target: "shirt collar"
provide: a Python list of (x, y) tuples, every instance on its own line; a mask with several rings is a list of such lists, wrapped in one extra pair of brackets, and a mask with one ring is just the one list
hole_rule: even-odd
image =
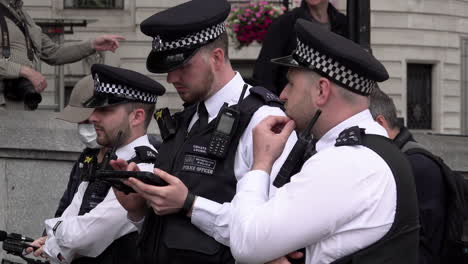
[[(209, 117), (209, 121), (215, 118), (218, 114), (221, 108), (225, 102), (231, 105), (237, 104), (239, 98), (242, 92), (242, 89), (245, 83), (243, 79), (240, 74), (236, 72), (235, 76), (222, 88), (214, 94), (209, 98), (204, 101)], [(245, 96), (249, 95), (249, 91), (246, 91)]]
[(116, 152), (117, 157), (121, 159), (128, 160), (132, 159), (135, 155), (135, 147), (142, 146), (152, 146), (149, 142), (147, 135), (143, 135), (128, 144), (117, 149)]
[(319, 151), (334, 146), (339, 135), (342, 131), (353, 126), (358, 126), (361, 128), (366, 128), (365, 132), (368, 134), (375, 134), (384, 136), (388, 138), (388, 135), (384, 128), (374, 121), (370, 112), (367, 108), (366, 110), (360, 112), (345, 120), (331, 129), (317, 142), (316, 146), (316, 150)]

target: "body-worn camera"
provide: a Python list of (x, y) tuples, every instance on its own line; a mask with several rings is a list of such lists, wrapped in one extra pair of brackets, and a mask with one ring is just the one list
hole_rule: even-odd
[(23, 101), (26, 106), (31, 110), (36, 110), (39, 104), (42, 100), (41, 94), (36, 91), (32, 83), (27, 79), (22, 77), (17, 79), (3, 79), (4, 85), (4, 93), (6, 98), (13, 101)]

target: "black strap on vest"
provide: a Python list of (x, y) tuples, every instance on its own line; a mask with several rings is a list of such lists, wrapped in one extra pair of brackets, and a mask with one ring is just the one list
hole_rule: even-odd
[(249, 89), (250, 94), (238, 105), (238, 109), (240, 109), (242, 117), (239, 126), (240, 129), (245, 129), (249, 123), (254, 113), (262, 106), (266, 105), (274, 107), (278, 107), (282, 109), (284, 104), (277, 96), (267, 89), (260, 86), (256, 86)]
[(90, 212), (93, 209), (100, 203), (104, 200), (108, 193), (111, 187), (112, 186), (108, 183), (103, 181), (91, 181), (93, 182), (89, 182), (89, 184), (86, 189), (84, 194), (78, 215), (80, 216)]
[[(280, 107), (282, 110), (284, 107), (284, 102), (279, 99), (276, 95), (269, 90), (263, 87), (259, 86), (255, 86), (255, 87), (250, 88), (249, 92), (250, 92), (250, 96), (248, 97), (246, 99), (250, 97), (251, 96), (254, 96), (262, 100), (265, 105)], [(241, 105), (243, 105), (242, 102)]]
[(83, 196), (78, 215), (83, 215), (88, 213), (104, 200), (111, 186), (107, 182), (91, 180), (92, 176), (99, 167), (97, 157), (97, 153), (94, 155), (90, 155), (83, 153), (82, 157), (80, 157), (80, 166), (82, 166), (82, 170), (81, 181), (89, 181), (88, 185)]
[(2, 32), (2, 38), (1, 42), (2, 46), (2, 54), (4, 58), (8, 60), (11, 55), (10, 43), (9, 32), (5, 17), (7, 17), (18, 26), (18, 27), (23, 33), (25, 37), (26, 46), (28, 58), (32, 62), (34, 59), (34, 54), (32, 41), (30, 37), (29, 31), (25, 21), (22, 21), (15, 16), (9, 8), (0, 3), (0, 28)]
[(378, 135), (365, 134), (363, 129), (357, 127), (353, 127), (342, 132), (337, 140), (336, 146), (346, 146), (361, 145), (370, 149), (380, 156), (387, 164), (391, 170), (394, 177), (397, 189), (397, 201), (394, 221), (389, 231), (378, 241), (366, 248), (337, 260), (331, 264), (398, 264), (402, 263), (417, 264), (419, 241), (419, 224), (417, 200), (411, 167), (408, 161), (404, 155), (389, 139)]

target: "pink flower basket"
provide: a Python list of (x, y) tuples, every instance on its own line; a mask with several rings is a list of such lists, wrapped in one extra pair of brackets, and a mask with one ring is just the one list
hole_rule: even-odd
[(272, 5), (266, 1), (253, 2), (255, 3), (244, 4), (237, 8), (233, 8), (229, 17), (228, 16), (227, 24), (230, 29), (230, 34), (233, 40), (237, 43), (236, 48), (239, 49), (249, 45), (255, 41), (259, 43), (262, 43), (266, 33), (273, 20), (282, 14), (286, 8)]

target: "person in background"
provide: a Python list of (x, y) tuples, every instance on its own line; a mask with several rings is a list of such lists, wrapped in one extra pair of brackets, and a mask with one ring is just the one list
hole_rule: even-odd
[(315, 23), (321, 27), (343, 36), (348, 37), (347, 19), (345, 15), (341, 13), (327, 0), (303, 0), (300, 6), (284, 14), (276, 19), (271, 25), (262, 44), (261, 50), (255, 64), (253, 75), (253, 79), (255, 84), (263, 86), (279, 96), (287, 83), (287, 67), (269, 62), (271, 59), (290, 55), (296, 47), (296, 41), (297, 37), (294, 31), (294, 25), (297, 19), (301, 18)]
[(78, 61), (98, 51), (110, 51), (114, 52), (119, 46), (119, 41), (125, 39), (121, 36), (117, 35), (102, 35), (90, 40), (73, 43), (67, 43), (63, 45), (59, 45), (53, 42), (32, 19), (24, 9), (22, 0), (0, 0), (0, 28), (2, 33), (0, 53), (0, 109), (21, 110), (25, 109), (35, 110), (42, 99), (41, 94), (47, 86), (46, 78), (34, 68), (35, 63), (39, 60), (43, 61), (51, 65), (59, 65)]
[[(442, 244), (444, 236), (446, 199), (445, 184), (442, 172), (440, 166), (432, 159), (421, 153), (406, 154), (412, 168), (415, 181), (418, 199), (420, 221), (419, 264), (437, 264), (441, 263)], [(404, 152), (412, 145), (421, 148), (428, 149), (416, 141), (408, 129), (399, 122), (395, 105), (392, 99), (377, 87), (371, 94), (370, 99), (370, 111), (375, 121), (385, 128), (389, 136), (398, 147)]]

